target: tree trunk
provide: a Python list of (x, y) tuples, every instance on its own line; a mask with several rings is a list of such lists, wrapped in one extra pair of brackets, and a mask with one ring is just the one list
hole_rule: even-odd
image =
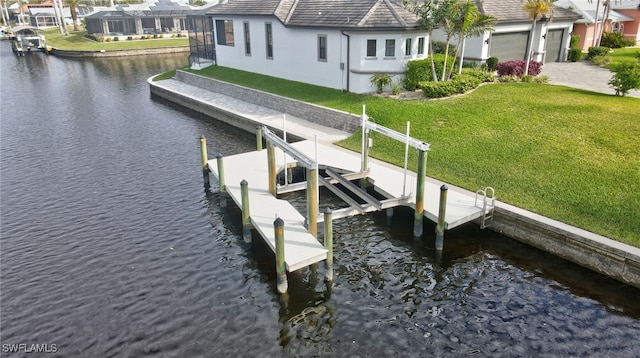
[(531, 35), (529, 42), (528, 50), (526, 56), (525, 70), (524, 74), (528, 76), (528, 70), (531, 59), (532, 52), (534, 39), (535, 35), (536, 23), (537, 19), (535, 17), (533, 20)]
[(466, 42), (466, 38), (463, 38), (462, 41), (460, 53), (460, 61), (458, 70), (458, 74), (461, 74), (462, 69), (463, 65), (464, 54)]
[(596, 45), (596, 41), (598, 30), (598, 20), (599, 14), (600, 0), (598, 0), (597, 3), (595, 11), (595, 16), (593, 34), (592, 43), (592, 47)]
[(438, 78), (436, 73), (434, 61), (432, 43), (432, 39), (431, 41), (432, 36), (431, 32), (429, 32), (429, 36), (428, 49), (431, 65), (432, 77), (433, 82), (438, 82)]

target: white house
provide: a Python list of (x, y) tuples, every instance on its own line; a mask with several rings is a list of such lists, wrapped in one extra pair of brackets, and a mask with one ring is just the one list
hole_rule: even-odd
[[(532, 21), (527, 13), (523, 8), (525, 1), (519, 0), (483, 0), (477, 1), (479, 12), (496, 17), (498, 21), (493, 32), (487, 32), (480, 37), (472, 38), (466, 40), (464, 55), (465, 61), (475, 61), (482, 62), (491, 57), (497, 57), (500, 62), (521, 59), (525, 59), (530, 40), (532, 42), (532, 60), (543, 62), (561, 62), (566, 60), (571, 34), (573, 30), (573, 23), (581, 16), (572, 11), (554, 5), (552, 14), (537, 20), (535, 32), (532, 33)], [(443, 35), (436, 30), (434, 34), (434, 39), (444, 39)]]
[(217, 65), (358, 93), (375, 92), (375, 87), (371, 82), (371, 76), (377, 72), (389, 73), (396, 82), (400, 80), (409, 60), (425, 58), (427, 54), (428, 34), (423, 30), (418, 29), (419, 18), (392, 0), (234, 0), (213, 7), (206, 13), (211, 19), (215, 48), (215, 60)]

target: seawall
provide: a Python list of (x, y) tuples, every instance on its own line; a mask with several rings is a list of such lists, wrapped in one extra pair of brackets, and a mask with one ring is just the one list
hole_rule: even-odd
[(167, 47), (143, 49), (115, 50), (87, 51), (83, 51), (61, 50), (53, 48), (50, 53), (56, 56), (71, 58), (88, 58), (111, 57), (135, 56), (161, 54), (178, 53), (189, 53), (189, 46), (178, 46), (174, 47)]
[[(630, 285), (640, 288), (640, 249), (560, 222), (505, 203), (497, 202), (495, 211), (493, 225), (488, 228), (506, 236), (525, 243)], [(274, 95), (188, 73), (183, 71), (177, 71), (175, 80), (186, 82), (200, 89), (233, 97), (248, 102), (297, 116), (330, 127), (353, 132), (358, 129), (359, 118), (351, 114)], [(219, 108), (207, 102), (177, 91), (158, 86), (149, 80), (150, 90), (153, 94), (188, 108), (220, 120), (253, 133), (258, 123), (232, 111)], [(450, 186), (450, 190), (467, 190)]]

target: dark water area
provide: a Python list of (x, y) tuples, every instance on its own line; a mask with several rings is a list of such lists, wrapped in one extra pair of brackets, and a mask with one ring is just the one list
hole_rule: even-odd
[[(186, 56), (77, 60), (63, 59), (36, 53), (18, 59), (4, 42), (0, 44), (0, 340), (2, 357), (81, 357), (386, 356), (587, 356), (640, 357), (640, 291), (472, 224), (447, 232), (442, 256), (434, 252), (433, 226), (426, 226), (423, 241), (412, 240), (412, 210), (398, 210), (389, 224), (384, 212), (334, 221), (335, 281), (330, 289), (323, 283), (323, 266), (316, 273), (306, 268), (289, 275), (290, 292), (286, 300), (276, 293), (273, 254), (255, 233), (253, 243), (243, 243), (239, 209), (231, 204), (222, 209), (217, 193), (204, 193), (199, 165), (198, 136), (206, 135), (210, 153), (231, 154), (254, 150), (254, 136), (150, 96), (146, 78), (186, 64)], [(55, 346), (55, 354), (10, 352), (13, 344)], [(295, 193), (284, 196), (303, 209), (304, 193)], [(322, 206), (338, 205), (324, 190), (321, 194)]]

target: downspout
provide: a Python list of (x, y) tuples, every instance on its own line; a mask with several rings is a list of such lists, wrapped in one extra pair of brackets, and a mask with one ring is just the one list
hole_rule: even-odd
[(347, 48), (346, 69), (347, 73), (346, 80), (346, 91), (350, 93), (350, 35), (346, 34), (344, 30), (340, 32), (342, 33), (342, 35), (347, 37)]

